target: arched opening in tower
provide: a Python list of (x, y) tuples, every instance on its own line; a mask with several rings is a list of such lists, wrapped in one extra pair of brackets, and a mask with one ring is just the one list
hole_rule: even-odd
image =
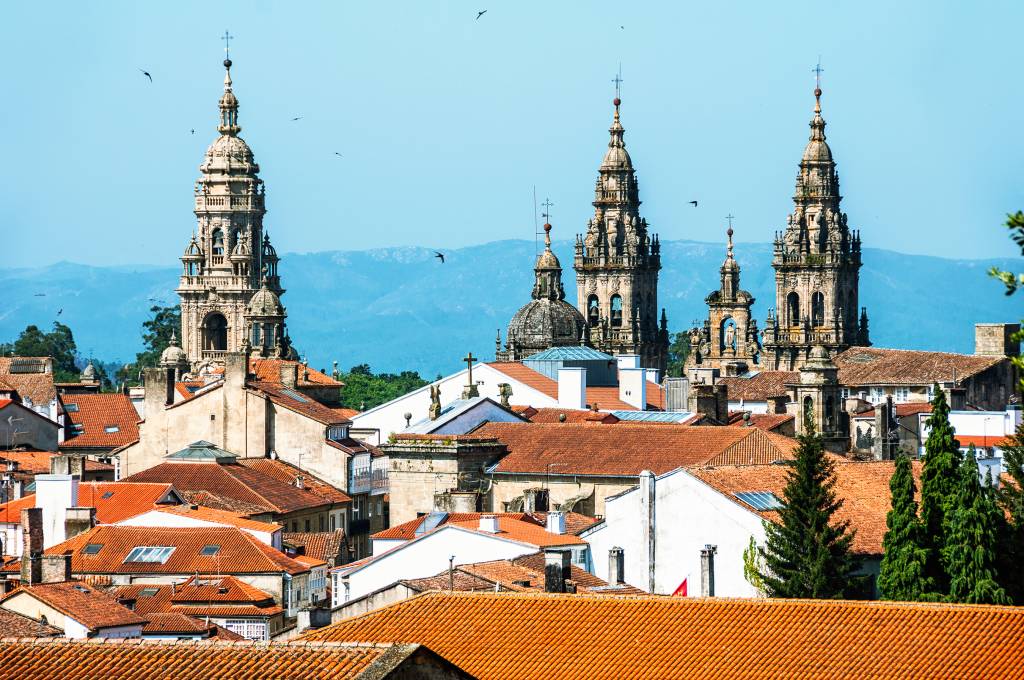
[(800, 322), (800, 303), (799, 296), (795, 291), (789, 293), (787, 297), (787, 301), (786, 305), (788, 325), (791, 326), (797, 326)]
[(824, 315), (825, 308), (824, 301), (824, 295), (820, 292), (815, 292), (812, 296), (812, 325), (816, 327), (823, 326), (825, 322)]
[(622, 326), (622, 299), (620, 295), (616, 294), (611, 297), (611, 326)]
[(590, 295), (587, 304), (588, 324), (592, 327), (598, 326), (600, 321), (600, 307), (598, 297), (595, 295)]
[(227, 335), (228, 325), (225, 317), (219, 313), (212, 313), (206, 317), (203, 326), (203, 349), (210, 350), (223, 351), (227, 350)]

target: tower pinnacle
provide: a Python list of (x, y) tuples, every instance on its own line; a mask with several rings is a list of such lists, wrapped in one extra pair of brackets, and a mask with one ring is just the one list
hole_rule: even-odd
[(220, 117), (220, 122), (217, 129), (223, 135), (236, 136), (242, 129), (238, 124), (238, 101), (232, 90), (232, 83), (230, 71), (232, 63), (229, 57), (229, 43), (232, 37), (226, 30), (223, 38), (225, 42), (225, 58), (223, 64), (225, 68), (224, 93), (219, 101)]

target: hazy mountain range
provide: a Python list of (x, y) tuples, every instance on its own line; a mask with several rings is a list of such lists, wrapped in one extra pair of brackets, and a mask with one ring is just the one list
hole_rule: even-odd
[[(533, 281), (534, 243), (514, 240), (493, 242), (446, 252), (446, 263), (440, 263), (431, 248), (405, 247), (283, 255), (281, 266), (290, 333), (297, 347), (315, 368), (328, 368), (336, 360), (342, 369), (366, 362), (376, 371), (412, 369), (428, 377), (456, 368), (467, 350), (485, 359), (493, 359), (496, 329), (504, 330), (512, 314), (529, 299)], [(993, 265), (1016, 271), (1024, 269), (1023, 259), (957, 260), (864, 249), (860, 299), (868, 308), (872, 342), (877, 346), (973, 352), (973, 323), (1018, 320), (1024, 316), (1024, 296), (1007, 297), (986, 272)], [(94, 266), (63, 262), (46, 267), (0, 269), (5, 301), (0, 310), (0, 341), (11, 340), (29, 323), (48, 328), (56, 318), (72, 327), (80, 352), (107, 360), (130, 361), (141, 348), (140, 326), (154, 300), (174, 304), (179, 266)], [(724, 257), (724, 244), (663, 240), (659, 295), (673, 332), (690, 327), (694, 320), (706, 317), (705, 296), (719, 285), (719, 269)], [(756, 297), (755, 313), (761, 326), (775, 296), (770, 244), (737, 244), (736, 253), (742, 268), (742, 286)], [(565, 268), (563, 278), (569, 301), (576, 300), (571, 241), (555, 242), (555, 250)]]

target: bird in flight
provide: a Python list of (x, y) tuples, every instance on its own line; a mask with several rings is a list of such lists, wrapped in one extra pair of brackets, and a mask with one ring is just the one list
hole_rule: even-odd
[(476, 18), (476, 20), (479, 20), (488, 10), (484, 9), (486, 10), (478, 11)]
[(63, 308), (60, 308), (57, 313), (57, 316), (61, 315)]
[(150, 83), (154, 82), (153, 81), (151, 74), (143, 69), (139, 68), (140, 72), (149, 79)]
[(46, 296), (46, 293), (35, 293), (34, 296), (40, 297), (45, 296)]
[(698, 201), (694, 200), (689, 201), (689, 203), (695, 207), (699, 206), (698, 205)]
[(435, 257), (440, 259), (440, 262), (443, 263), (445, 262), (445, 257), (443, 253), (435, 251)]
[(299, 116), (297, 117), (291, 118), (292, 122), (300, 120), (302, 117), (303, 116)]
[(195, 131), (193, 127), (191, 130), (191, 134), (194, 135), (195, 133)]
[(620, 25), (620, 29), (624, 30), (625, 26), (624, 28), (624, 25)]
[(339, 152), (334, 152), (335, 155), (339, 157), (342, 157), (342, 154)]

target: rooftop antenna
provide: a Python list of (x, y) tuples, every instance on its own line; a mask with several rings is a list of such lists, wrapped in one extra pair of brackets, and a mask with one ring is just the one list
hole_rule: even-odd
[(535, 256), (537, 255), (538, 247), (538, 242), (539, 226), (537, 222), (537, 218), (538, 214), (537, 205), (536, 186), (534, 184), (533, 189), (533, 217), (535, 225)]

